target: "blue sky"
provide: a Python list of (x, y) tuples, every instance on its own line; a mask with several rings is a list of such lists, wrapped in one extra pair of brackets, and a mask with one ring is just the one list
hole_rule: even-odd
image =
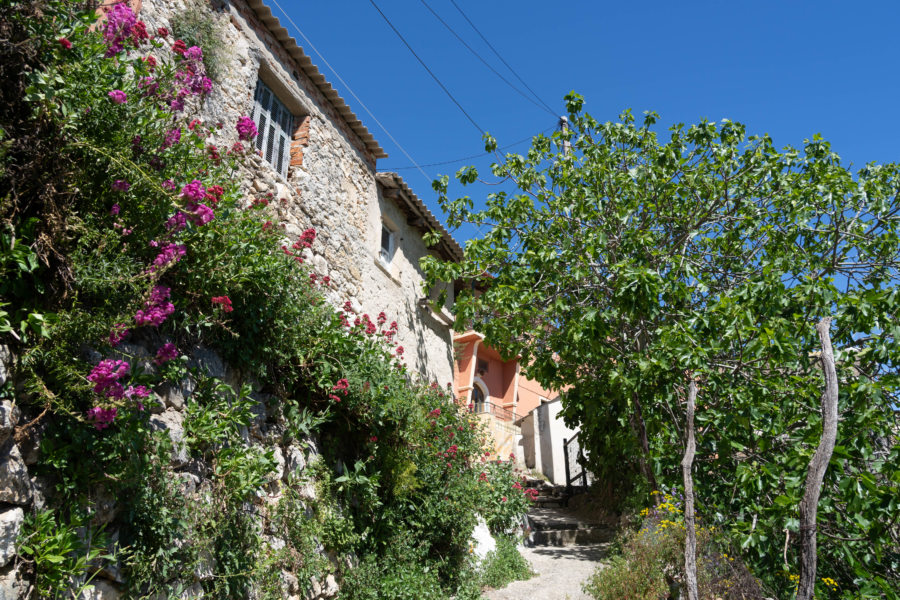
[[(898, 59), (900, 55), (900, 2), (775, 1), (731, 2), (722, 1), (568, 2), (455, 0), (459, 6), (521, 77), (558, 115), (564, 112), (562, 97), (572, 89), (586, 97), (586, 110), (599, 120), (614, 120), (624, 108), (658, 111), (661, 126), (725, 118), (746, 123), (749, 133), (770, 133), (777, 146), (795, 145), (820, 132), (845, 161), (855, 163), (900, 161), (900, 135)], [(482, 153), (481, 134), (437, 85), (367, 0), (352, 2), (281, 2), (291, 18), (403, 148), (422, 166)], [(518, 94), (483, 65), (417, 0), (374, 0), (478, 124), (496, 137), (502, 146), (555, 127), (556, 117)], [(271, 8), (391, 156), (378, 162), (378, 170), (398, 170), (436, 214), (440, 214), (430, 183), (403, 154), (271, 3)], [(448, 0), (425, 1), (498, 72), (528, 94)], [(429, 177), (453, 173), (463, 164), (475, 164), (486, 176), (489, 157), (423, 168)], [(493, 188), (480, 184), (464, 189), (452, 185), (451, 194), (483, 199)], [(462, 242), (471, 233), (462, 230), (457, 236)], [(507, 150), (524, 152), (527, 143)]]

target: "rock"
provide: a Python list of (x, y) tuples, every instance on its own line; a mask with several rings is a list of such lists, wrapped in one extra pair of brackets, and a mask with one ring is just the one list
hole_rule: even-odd
[(201, 550), (198, 557), (198, 562), (193, 574), (198, 581), (205, 581), (213, 579), (215, 572), (215, 561), (211, 553), (207, 550)]
[(23, 505), (30, 503), (33, 495), (30, 480), (26, 466), (23, 460), (18, 447), (14, 442), (10, 439), (0, 452), (0, 502), (12, 504)]
[(0, 344), (0, 386), (3, 386), (9, 378), (9, 374), (12, 363), (12, 355), (9, 349), (6, 345)]
[(158, 388), (157, 392), (161, 398), (164, 404), (163, 408), (173, 408), (177, 410), (183, 410), (185, 403), (185, 397), (184, 392), (180, 387), (167, 383), (165, 383)]
[(280, 202), (281, 198), (282, 199), (292, 200), (292, 194), (289, 188), (285, 185), (281, 183), (275, 183), (275, 199)]
[(327, 598), (330, 598), (334, 596), (338, 593), (339, 589), (338, 585), (332, 573), (326, 577), (325, 586), (322, 592), (322, 595)]
[(167, 432), (173, 444), (173, 449), (171, 459), (173, 466), (176, 468), (186, 465), (190, 459), (187, 447), (183, 440), (184, 436), (183, 424), (184, 414), (173, 409), (168, 409), (161, 414), (151, 416), (149, 421), (151, 426), (154, 430)]
[(275, 463), (273, 470), (266, 476), (267, 482), (272, 482), (281, 481), (285, 476), (285, 458), (280, 446), (275, 446), (272, 450)]
[(307, 598), (318, 598), (322, 593), (322, 587), (319, 581), (315, 576), (310, 576), (310, 582), (311, 586)]
[(166, 402), (163, 396), (156, 392), (151, 392), (151, 396), (146, 399), (145, 408), (152, 414), (162, 414), (166, 409)]
[(47, 421), (42, 421), (22, 431), (21, 437), (18, 443), (19, 449), (25, 464), (29, 466), (36, 464), (40, 457), (40, 444), (47, 427)]
[(226, 371), (224, 363), (219, 355), (213, 351), (201, 346), (191, 349), (191, 359), (188, 365), (198, 367), (204, 372), (210, 376), (219, 379), (224, 379), (226, 375)]
[(47, 497), (52, 493), (53, 487), (51, 480), (47, 477), (35, 475), (31, 477), (31, 482), (33, 494), (33, 506), (35, 510), (42, 510), (46, 505)]
[(263, 182), (263, 181), (259, 179), (255, 179), (252, 184), (254, 189), (259, 192), (265, 192), (268, 188), (267, 184)]
[(200, 483), (200, 478), (192, 472), (180, 472), (176, 474), (179, 479), (181, 479), (181, 484), (180, 486), (181, 492), (184, 496), (191, 497), (196, 494)]
[(12, 564), (7, 567), (0, 569), (0, 600), (18, 600), (24, 597), (28, 586), (27, 582), (23, 580), (17, 564)]
[(0, 512), (0, 567), (6, 566), (15, 555), (17, 550), (16, 542), (21, 530), (24, 519), (24, 513), (21, 508), (17, 507)]
[(91, 520), (93, 524), (98, 526), (107, 525), (114, 520), (119, 511), (119, 508), (116, 497), (110, 494), (109, 490), (102, 486), (94, 489), (92, 505), (91, 506), (93, 512)]
[(286, 591), (287, 595), (296, 595), (299, 591), (299, 582), (296, 576), (288, 571), (282, 569), (281, 573), (281, 577), (283, 588)]
[(472, 552), (477, 558), (479, 562), (484, 560), (488, 553), (496, 550), (496, 542), (489, 529), (484, 518), (478, 514), (478, 519), (471, 538), (470, 543), (472, 547)]
[(19, 420), (20, 412), (18, 408), (10, 400), (3, 400), (0, 404), (0, 447), (8, 440)]
[(293, 443), (288, 447), (284, 475), (285, 481), (289, 482), (299, 478), (306, 467), (307, 462), (303, 450)]
[(122, 595), (114, 585), (104, 580), (95, 578), (91, 583), (92, 588), (84, 590), (78, 600), (118, 600)]

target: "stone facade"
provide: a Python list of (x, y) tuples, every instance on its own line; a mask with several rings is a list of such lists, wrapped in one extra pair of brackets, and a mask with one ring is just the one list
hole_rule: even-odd
[[(400, 325), (397, 341), (404, 347), (404, 361), (424, 378), (446, 385), (453, 379), (450, 318), (447, 312), (422, 306), (424, 277), (417, 262), (431, 252), (447, 259), (461, 259), (461, 250), (425, 206), (396, 174), (377, 174), (375, 161), (387, 155), (265, 6), (259, 0), (231, 0), (197, 4), (183, 0), (143, 0), (139, 14), (149, 27), (173, 27), (173, 18), (189, 7), (208, 11), (221, 31), (220, 72), (214, 91), (208, 96), (200, 110), (208, 122), (226, 124), (212, 142), (225, 149), (238, 140), (233, 125), (241, 115), (252, 115), (257, 79), (261, 80), (293, 115), (289, 164), (285, 177), (262, 157), (252, 155), (239, 178), (247, 205), (254, 201), (267, 203), (273, 223), (282, 227), (288, 247), (309, 227), (316, 228), (318, 238), (306, 257), (319, 277), (329, 277), (328, 299), (337, 307), (349, 301), (356, 312), (369, 314), (373, 321), (381, 310)], [(388, 268), (379, 259), (381, 222), (391, 223), (399, 245)], [(421, 235), (430, 230), (440, 231), (442, 240), (436, 249), (426, 248)]]

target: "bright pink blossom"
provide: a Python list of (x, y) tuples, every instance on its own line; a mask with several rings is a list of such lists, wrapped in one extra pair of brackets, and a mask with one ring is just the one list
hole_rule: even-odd
[(64, 37), (62, 37), (57, 40), (60, 45), (65, 49), (68, 50), (72, 48), (72, 44), (71, 41)]
[(130, 333), (125, 323), (116, 323), (113, 327), (109, 334), (108, 339), (111, 346), (115, 347), (125, 339)]
[(113, 407), (105, 409), (98, 406), (87, 411), (87, 420), (92, 423), (97, 430), (102, 430), (108, 427), (115, 419), (117, 415), (117, 408)]
[(157, 327), (165, 321), (174, 311), (174, 305), (168, 301), (170, 293), (170, 288), (163, 286), (157, 286), (152, 290), (150, 298), (144, 304), (144, 308), (137, 311), (134, 317), (135, 321), (139, 326), (148, 325), (152, 325)]
[(100, 394), (105, 392), (108, 395), (116, 395), (115, 393), (110, 394), (110, 390), (114, 392), (117, 385), (121, 387), (118, 380), (126, 375), (130, 369), (130, 365), (126, 361), (110, 359), (105, 359), (93, 368), (87, 379), (95, 384), (93, 389), (95, 393)]
[(133, 12), (126, 3), (122, 2), (114, 6), (112, 11), (108, 14), (104, 27), (103, 37), (107, 47), (106, 57), (109, 58), (119, 53), (125, 49), (123, 43), (131, 37), (132, 30), (137, 20)]
[(166, 133), (162, 147), (164, 149), (168, 148), (179, 142), (181, 137), (181, 129), (177, 127), (170, 130)]
[(166, 343), (158, 349), (154, 362), (158, 365), (161, 365), (176, 358), (179, 354), (177, 349), (173, 343)]
[(215, 305), (220, 305), (224, 312), (233, 312), (232, 302), (228, 296), (219, 296), (217, 297), (212, 297), (211, 302)]
[(241, 116), (237, 122), (236, 127), (240, 140), (245, 141), (249, 141), (258, 135), (256, 124), (249, 116)]

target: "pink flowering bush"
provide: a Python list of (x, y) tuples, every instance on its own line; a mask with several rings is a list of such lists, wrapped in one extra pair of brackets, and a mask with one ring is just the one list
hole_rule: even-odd
[[(50, 35), (39, 90), (28, 97), (22, 114), (43, 116), (35, 131), (59, 125), (52, 143), (63, 179), (50, 221), (64, 224), (52, 239), (64, 260), (38, 263), (29, 297), (53, 297), (55, 317), (46, 319), (47, 334), (16, 347), (28, 369), (22, 376), (32, 397), (22, 403), (32, 419), (46, 409), (42, 468), (57, 482), (60, 495), (53, 499), (54, 523), (61, 528), (65, 506), (81, 507), (88, 490), (104, 489), (122, 505), (113, 523), (128, 551), (125, 596), (173, 595), (173, 580), (190, 581), (199, 559), (199, 546), (240, 548), (239, 557), (216, 557), (214, 579), (203, 582), (210, 597), (249, 597), (250, 586), (270, 575), (272, 564), (263, 562), (244, 503), (260, 494), (273, 467), (271, 458), (247, 445), (240, 434), (255, 419), (249, 390), (237, 391), (196, 367), (190, 349), (201, 345), (218, 353), (235, 373), (268, 387), (270, 412), (282, 420), (286, 440), (317, 432), (325, 443), (326, 464), (354, 465), (351, 478), (334, 477), (333, 497), (345, 508), (339, 534), (320, 532), (329, 552), (353, 552), (380, 562), (385, 548), (414, 535), (421, 550), (406, 566), (425, 572), (451, 596), (467, 553), (468, 537), (477, 511), (496, 511), (479, 476), (484, 438), (475, 421), (442, 390), (413, 383), (397, 322), (387, 313), (357, 314), (349, 304), (337, 312), (324, 299), (332, 280), (303, 261), (303, 252), (315, 251), (319, 232), (310, 227), (288, 242), (268, 201), (246, 211), (239, 202), (236, 169), (259, 133), (249, 117), (217, 127), (195, 114), (200, 100), (217, 90), (206, 72), (207, 48), (157, 31), (152, 36), (123, 2), (93, 31), (87, 19), (62, 26), (62, 11), (45, 21)], [(214, 492), (214, 519), (177, 490), (173, 455), (175, 450), (217, 467), (206, 475)], [(184, 444), (177, 448), (155, 422), (167, 390), (179, 386), (184, 397)], [(24, 219), (13, 221), (17, 237), (31, 226)], [(46, 583), (45, 565), (37, 565), (38, 579)], [(517, 490), (504, 490), (509, 507)]]

